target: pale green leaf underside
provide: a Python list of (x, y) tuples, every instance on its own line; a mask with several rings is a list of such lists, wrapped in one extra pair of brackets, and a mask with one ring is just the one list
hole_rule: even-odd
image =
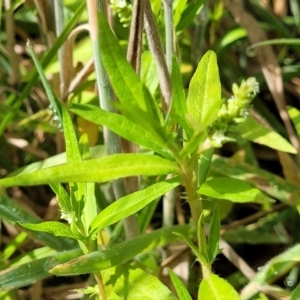
[(12, 177), (8, 177), (0, 180), (0, 186), (14, 186), (19, 185), (24, 186), (46, 184), (65, 182), (104, 182), (120, 178), (132, 176), (143, 175), (147, 176), (168, 174), (171, 173), (178, 173), (179, 169), (176, 163), (170, 161), (154, 155), (140, 154), (116, 154), (101, 158), (69, 163), (39, 170), (34, 172)]
[(261, 193), (258, 189), (254, 188), (250, 185), (240, 180), (233, 178), (220, 177), (218, 178), (210, 179), (203, 184), (198, 191), (201, 194), (210, 197), (218, 199), (224, 199), (229, 200), (235, 202), (253, 202), (258, 198)]
[(194, 75), (191, 80), (187, 100), (187, 105), (188, 113), (192, 116), (194, 120), (198, 122), (202, 128), (206, 128), (208, 126), (216, 119), (222, 102), (221, 97), (221, 86), (220, 82), (216, 56), (213, 51), (208, 51), (203, 57), (200, 62)]
[(213, 300), (240, 300), (240, 298), (238, 294), (234, 289), (228, 282), (214, 274), (211, 274), (210, 276), (206, 278), (201, 282), (198, 295), (198, 299)]
[(297, 153), (296, 149), (285, 139), (280, 135), (276, 132), (268, 129), (263, 126), (255, 120), (251, 118), (247, 118), (244, 122), (238, 125), (237, 127), (243, 138), (254, 142), (260, 144), (267, 146), (273, 149), (294, 154)]

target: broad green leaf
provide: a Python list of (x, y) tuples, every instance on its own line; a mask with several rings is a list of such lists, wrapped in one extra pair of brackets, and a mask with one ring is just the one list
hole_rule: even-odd
[(102, 158), (70, 163), (43, 169), (34, 172), (12, 177), (8, 177), (0, 180), (0, 186), (13, 186), (20, 185), (24, 186), (44, 184), (49, 184), (63, 182), (105, 182), (110, 180), (132, 176), (143, 175), (147, 176), (168, 174), (171, 173), (179, 173), (179, 169), (176, 163), (167, 160), (154, 155), (140, 154), (114, 154)]
[(238, 125), (237, 128), (243, 138), (254, 142), (260, 144), (264, 145), (277, 150), (294, 154), (297, 153), (296, 149), (285, 139), (276, 132), (268, 129), (263, 126), (255, 120), (251, 118), (247, 118), (244, 122)]
[(175, 288), (177, 294), (180, 300), (192, 300), (192, 299), (187, 289), (182, 282), (174, 272), (173, 270), (169, 269), (168, 268), (169, 274), (170, 276), (173, 284)]
[[(7, 104), (12, 106), (9, 112), (3, 119), (0, 124), (0, 134), (1, 136), (7, 124), (12, 120), (19, 108), (23, 104), (23, 100), (28, 96), (31, 91), (33, 86), (35, 85), (38, 78), (38, 73), (36, 69), (33, 69), (33, 71), (29, 73), (29, 77), (28, 82), (24, 88), (23, 88), (21, 93), (17, 99), (16, 94), (12, 93), (7, 100)], [(45, 55), (42, 59), (41, 62), (43, 68), (47, 66), (52, 59), (57, 53), (58, 50), (65, 41), (76, 24), (80, 16), (84, 10), (86, 6), (85, 2), (81, 2), (77, 7), (76, 11), (63, 30), (60, 35), (55, 41), (52, 47)]]
[[(27, 223), (39, 223), (43, 221), (34, 215), (25, 210), (21, 207), (14, 201), (4, 195), (0, 194), (0, 217), (9, 222), (14, 224), (18, 222)], [(76, 247), (76, 243), (72, 240), (59, 237), (55, 237), (51, 234), (40, 232), (34, 232), (30, 231), (28, 234), (35, 239), (41, 242), (41, 243), (59, 251), (66, 250)]]
[[(32, 172), (41, 169), (58, 165), (65, 164), (67, 161), (66, 157), (66, 153), (65, 152), (53, 156), (42, 161), (36, 162), (26, 166), (20, 168), (10, 174), (11, 177)], [(90, 153), (92, 158), (96, 158), (105, 156), (106, 154), (106, 150), (105, 146), (101, 145), (96, 146), (90, 147)]]
[(178, 237), (173, 234), (174, 231), (178, 232), (185, 236), (190, 235), (194, 230), (188, 225), (184, 225), (182, 226), (174, 226), (164, 229), (160, 229), (114, 246), (105, 250), (96, 251), (78, 258), (72, 261), (53, 268), (50, 272), (56, 275), (68, 275), (85, 274), (109, 268), (120, 265), (130, 260), (139, 254), (144, 253), (158, 247), (162, 247), (173, 242), (178, 241)]
[(0, 272), (0, 291), (9, 290), (29, 285), (37, 281), (50, 276), (48, 270), (61, 263), (66, 262), (75, 258), (82, 254), (82, 250), (77, 249), (55, 254), (51, 254), (51, 256), (39, 259), (31, 259), (35, 256), (30, 256), (30, 253), (28, 253), (29, 261), (21, 265), (17, 266), (10, 267)]
[(213, 213), (208, 240), (207, 246), (208, 254), (208, 258), (210, 259), (210, 263), (212, 264), (214, 260), (219, 253), (220, 251), (219, 247), (220, 233), (220, 215), (218, 206), (215, 206)]
[(261, 194), (260, 190), (259, 190), (240, 180), (232, 178), (220, 177), (218, 178), (210, 179), (203, 184), (198, 191), (201, 194), (212, 198), (229, 200), (235, 202), (256, 202)]
[(150, 114), (148, 118), (151, 123), (151, 118), (158, 122), (158, 112), (155, 106), (154, 102), (147, 89), (145, 89), (138, 76), (126, 59), (124, 52), (120, 46), (118, 40), (112, 32), (105, 18), (102, 13), (98, 14), (100, 41), (100, 45), (101, 59), (114, 90), (120, 102), (129, 106), (138, 106), (142, 112)]
[(238, 294), (230, 284), (225, 280), (221, 278), (214, 274), (211, 274), (210, 276), (202, 280), (202, 281), (200, 285), (198, 295), (198, 299), (213, 300), (240, 300), (240, 298)]
[(137, 124), (133, 122), (125, 116), (115, 113), (108, 112), (98, 107), (86, 104), (73, 104), (71, 111), (77, 114), (94, 123), (106, 126), (117, 134), (128, 140), (137, 144), (143, 146), (156, 152), (166, 157), (172, 157), (170, 152), (168, 150), (168, 145), (165, 140), (157, 139), (155, 135), (145, 129)]
[(180, 184), (180, 178), (173, 178), (155, 184), (143, 190), (139, 191), (133, 193), (123, 197), (110, 205), (99, 214), (93, 221), (91, 225), (91, 230), (92, 232), (96, 231), (108, 226), (135, 213), (151, 202)]
[(66, 225), (62, 223), (54, 221), (47, 221), (49, 222), (44, 222), (36, 224), (30, 223), (25, 223), (17, 222), (23, 227), (34, 231), (45, 232), (52, 234), (56, 236), (68, 237), (69, 238), (78, 239), (78, 237), (73, 234), (69, 226)]
[(170, 300), (175, 300), (177, 299), (163, 283), (156, 277), (139, 268), (138, 268), (124, 264), (116, 267), (105, 270), (101, 272), (104, 281), (106, 286), (112, 287), (116, 294), (120, 296), (122, 299), (139, 300), (155, 300), (159, 299)]
[(214, 155), (211, 166), (211, 175), (218, 176), (226, 176), (242, 180), (259, 189), (272, 197), (278, 199), (289, 206), (296, 206), (300, 204), (299, 187), (290, 183), (282, 178), (264, 170), (256, 166), (245, 163), (231, 159), (225, 158), (215, 155)]
[(290, 297), (290, 300), (299, 300), (300, 292), (300, 282), (293, 291)]
[(300, 111), (297, 109), (293, 107), (288, 106), (287, 109), (287, 111), (295, 127), (297, 134), (300, 140)]
[(201, 128), (204, 129), (210, 125), (217, 118), (220, 107), (222, 102), (221, 95), (221, 87), (217, 62), (216, 56), (213, 51), (208, 51), (203, 57), (200, 62), (197, 68), (195, 73), (192, 78), (190, 83), (189, 88), (187, 99), (187, 106), (188, 112), (192, 117), (196, 121), (200, 124)]

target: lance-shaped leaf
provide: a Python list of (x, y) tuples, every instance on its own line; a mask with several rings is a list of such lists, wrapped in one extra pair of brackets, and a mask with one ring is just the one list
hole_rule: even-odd
[(49, 272), (56, 275), (73, 275), (84, 274), (110, 268), (124, 263), (130, 260), (137, 255), (148, 251), (157, 247), (162, 247), (173, 242), (178, 241), (178, 237), (172, 233), (175, 232), (185, 236), (192, 234), (194, 230), (191, 226), (187, 225), (181, 226), (174, 226), (167, 228), (156, 230), (155, 231), (124, 242), (105, 250), (97, 251), (80, 257), (74, 260), (56, 267)]
[(240, 300), (240, 298), (238, 294), (230, 284), (225, 280), (221, 278), (214, 274), (210, 274), (207, 278), (203, 279), (200, 285), (198, 295), (198, 299), (213, 300)]
[(247, 139), (256, 143), (261, 144), (280, 151), (291, 153), (295, 154), (297, 151), (288, 141), (275, 131), (272, 131), (263, 126), (257, 121), (251, 118), (247, 118), (244, 122), (238, 125), (237, 128), (243, 138)]
[(221, 97), (221, 86), (220, 82), (218, 69), (216, 56), (213, 51), (208, 51), (203, 57), (200, 62), (195, 73), (192, 78), (190, 83), (187, 100), (187, 108), (188, 112), (192, 117), (196, 121), (200, 124), (201, 128), (203, 129), (212, 124), (213, 121), (217, 118), (220, 107), (222, 102)]
[(202, 185), (198, 191), (201, 194), (210, 197), (218, 199), (224, 199), (229, 200), (235, 202), (252, 202), (257, 201), (259, 196), (261, 196), (261, 192), (257, 189), (246, 183), (240, 180), (233, 178), (219, 177), (221, 178), (216, 178), (208, 180)]
[(95, 106), (86, 104), (73, 104), (71, 111), (78, 115), (83, 117), (88, 120), (96, 124), (107, 126), (111, 130), (117, 134), (130, 141), (154, 151), (166, 157), (171, 157), (170, 152), (166, 149), (168, 149), (168, 145), (165, 140), (157, 137), (157, 135), (135, 123), (125, 116), (116, 113), (112, 113)]
[(39, 170), (34, 172), (12, 177), (8, 177), (0, 180), (0, 186), (14, 186), (19, 185), (24, 186), (56, 183), (63, 182), (105, 182), (116, 179), (132, 176), (143, 175), (147, 176), (162, 175), (172, 173), (178, 174), (180, 170), (176, 163), (170, 161), (154, 155), (140, 154), (116, 154), (97, 159), (93, 159), (79, 162), (74, 162)]
[(180, 184), (180, 178), (177, 177), (157, 183), (145, 189), (128, 195), (121, 198), (117, 201), (113, 203), (101, 212), (93, 221), (91, 225), (91, 231), (99, 230), (112, 224), (131, 215), (135, 213), (141, 209), (152, 201), (174, 188)]

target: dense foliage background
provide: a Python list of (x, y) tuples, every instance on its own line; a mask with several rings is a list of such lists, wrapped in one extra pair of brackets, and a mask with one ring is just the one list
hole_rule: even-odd
[[(173, 51), (178, 60), (184, 88), (188, 90), (189, 84), (200, 60), (208, 49), (216, 53), (222, 87), (222, 96), (230, 99), (232, 84), (254, 76), (259, 83), (260, 92), (254, 99), (250, 116), (268, 129), (279, 134), (261, 142), (252, 143), (239, 136), (215, 150), (216, 157), (211, 166), (211, 176), (232, 176), (246, 181), (268, 195), (273, 201), (238, 203), (221, 200), (203, 201), (209, 224), (213, 205), (217, 203), (220, 209), (221, 223), (221, 251), (213, 265), (214, 273), (227, 280), (239, 293), (242, 299), (300, 299), (299, 281), (300, 237), (299, 198), (300, 194), (299, 153), (300, 114), (298, 110), (300, 90), (300, 51), (300, 2), (296, 0), (219, 0), (213, 1), (189, 0), (174, 0), (173, 5)], [(91, 13), (82, 1), (70, 0), (59, 1), (35, 0), (2, 0), (1, 4), (0, 57), (0, 175), (2, 179), (20, 168), (53, 157), (56, 164), (64, 161), (65, 144), (58, 117), (45, 92), (28, 47), (29, 39), (55, 95), (61, 102), (98, 105), (97, 76), (94, 71), (92, 37), (88, 23)], [(1, 246), (0, 265), (0, 287), (3, 299), (81, 299), (90, 297), (87, 290), (73, 291), (95, 285), (88, 275), (69, 277), (41, 276), (28, 281), (21, 277), (14, 277), (21, 282), (14, 286), (13, 273), (4, 273), (19, 265), (53, 255), (54, 251), (73, 249), (75, 244), (72, 240), (62, 240), (28, 231), (18, 225), (17, 221), (35, 223), (38, 218), (45, 221), (60, 220), (60, 211), (54, 191), (48, 185), (30, 186), (0, 187)], [(190, 250), (183, 241), (172, 245), (171, 240), (163, 247), (151, 250), (150, 255), (140, 254), (136, 264), (158, 278), (174, 291), (167, 269), (171, 268), (182, 279), (192, 297), (196, 300), (201, 271)], [(111, 0), (107, 8), (109, 22), (125, 53), (127, 47), (134, 1)], [(160, 84), (159, 70), (145, 34), (142, 38), (142, 58), (140, 74), (141, 80), (156, 100), (166, 96)], [(75, 114), (70, 114), (78, 136), (87, 132), (93, 158), (102, 156), (106, 151), (104, 147), (103, 127)], [(161, 197), (147, 210), (142, 211), (142, 218), (147, 219), (144, 231), (150, 233), (156, 229), (168, 227), (164, 214), (166, 202)], [(186, 202), (184, 188), (179, 186), (175, 191), (174, 214), (171, 224), (187, 225), (191, 217), (190, 208)], [(151, 0), (152, 10), (162, 45), (166, 45), (163, 1)], [(96, 200), (99, 211), (115, 199), (110, 184), (95, 185)], [(125, 239), (122, 222), (111, 226), (98, 243), (104, 246), (109, 239), (117, 238), (116, 243)], [(142, 186), (152, 185), (156, 181), (152, 177), (142, 182)], [(110, 236), (115, 227), (119, 227), (120, 235)], [(258, 272), (268, 263), (269, 269), (262, 275)], [(279, 151), (293, 152), (286, 149), (296, 149), (294, 155)], [(51, 268), (56, 265), (47, 261)], [(254, 126), (252, 134), (257, 134)], [(293, 252), (283, 252), (291, 248)], [(1, 285), (9, 277), (8, 283)], [(15, 288), (8, 292), (9, 287)]]

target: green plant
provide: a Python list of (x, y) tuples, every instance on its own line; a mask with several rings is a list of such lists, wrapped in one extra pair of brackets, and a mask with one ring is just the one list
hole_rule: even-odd
[[(175, 295), (156, 277), (146, 270), (151, 255), (150, 250), (169, 245), (174, 241), (183, 240), (193, 252), (201, 266), (202, 276), (198, 291), (198, 299), (240, 299), (238, 292), (225, 280), (213, 273), (212, 265), (220, 251), (220, 208), (215, 204), (217, 199), (240, 203), (253, 202), (268, 206), (271, 202), (272, 190), (265, 190), (246, 174), (256, 174), (260, 179), (272, 176), (256, 168), (253, 172), (242, 169), (250, 166), (232, 166), (231, 173), (225, 171), (226, 160), (213, 155), (215, 149), (230, 141), (251, 141), (290, 153), (296, 153), (295, 148), (277, 133), (263, 126), (255, 119), (248, 116), (252, 101), (259, 91), (258, 82), (252, 77), (232, 86), (233, 96), (226, 100), (222, 96), (216, 54), (212, 51), (205, 52), (190, 82), (186, 97), (177, 57), (170, 60), (170, 45), (168, 45), (167, 71), (160, 77), (161, 95), (151, 94), (127, 60), (117, 38), (111, 30), (103, 13), (98, 12), (99, 35), (91, 34), (94, 48), (96, 74), (100, 96), (100, 105), (77, 103), (76, 97), (66, 105), (58, 100), (45, 77), (43, 68), (30, 45), (30, 52), (55, 114), (63, 130), (66, 152), (62, 160), (54, 156), (40, 164), (35, 163), (14, 172), (9, 176), (0, 180), (0, 187), (23, 186), (49, 184), (56, 195), (64, 223), (55, 221), (41, 222), (37, 219), (27, 216), (9, 215), (3, 208), (2, 213), (6, 219), (16, 223), (39, 239), (47, 246), (31, 253), (35, 258), (31, 259), (29, 254), (10, 263), (7, 269), (0, 273), (0, 288), (7, 289), (27, 285), (50, 274), (65, 276), (93, 273), (96, 283), (80, 291), (86, 294), (95, 294), (100, 299), (176, 299)], [(184, 187), (184, 196), (190, 207), (192, 220), (190, 224), (167, 227), (145, 234), (150, 221), (147, 213), (154, 210), (158, 199), (180, 185)], [(78, 141), (70, 112), (98, 125), (104, 126), (106, 148), (99, 146), (95, 150), (102, 153), (101, 158), (94, 158), (90, 150), (87, 135), (83, 134)], [(272, 280), (272, 266), (287, 260), (281, 269), (290, 269), (297, 249), (296, 245), (292, 250), (272, 260), (253, 282)], [(199, 3), (178, 8), (183, 13), (177, 26), (182, 29), (199, 9)], [(104, 200), (97, 184), (110, 182), (118, 199), (108, 206)], [(180, 299), (192, 299), (188, 291), (174, 272), (170, 269), (170, 276)], [(122, 153), (120, 137), (138, 146), (138, 153)], [(126, 192), (126, 179), (133, 176), (141, 176), (138, 190)], [(168, 75), (172, 84), (172, 98), (168, 99), (167, 83), (163, 82)], [(127, 237), (139, 231), (141, 233), (124, 241), (125, 224), (139, 227), (127, 229)], [(10, 201), (4, 190), (0, 197), (3, 206)], [(284, 191), (295, 192), (295, 186), (285, 183)], [(112, 95), (104, 70), (117, 100), (111, 101)], [(148, 33), (149, 44), (159, 42)], [(153, 56), (162, 59), (160, 52), (153, 49)], [(128, 222), (128, 217), (137, 214), (137, 220)], [(22, 215), (22, 209), (16, 206), (14, 211)], [(209, 233), (204, 232), (207, 222), (210, 226)], [(283, 195), (281, 201), (293, 201)], [(8, 256), (3, 256), (3, 265), (8, 260)], [(106, 234), (110, 238), (108, 243), (104, 242)], [(20, 274), (28, 274), (26, 281)], [(274, 183), (280, 182), (279, 178), (273, 178)], [(251, 290), (247, 297), (255, 296)], [(135, 258), (142, 255), (141, 262)], [(28, 89), (33, 82), (29, 80)]]

